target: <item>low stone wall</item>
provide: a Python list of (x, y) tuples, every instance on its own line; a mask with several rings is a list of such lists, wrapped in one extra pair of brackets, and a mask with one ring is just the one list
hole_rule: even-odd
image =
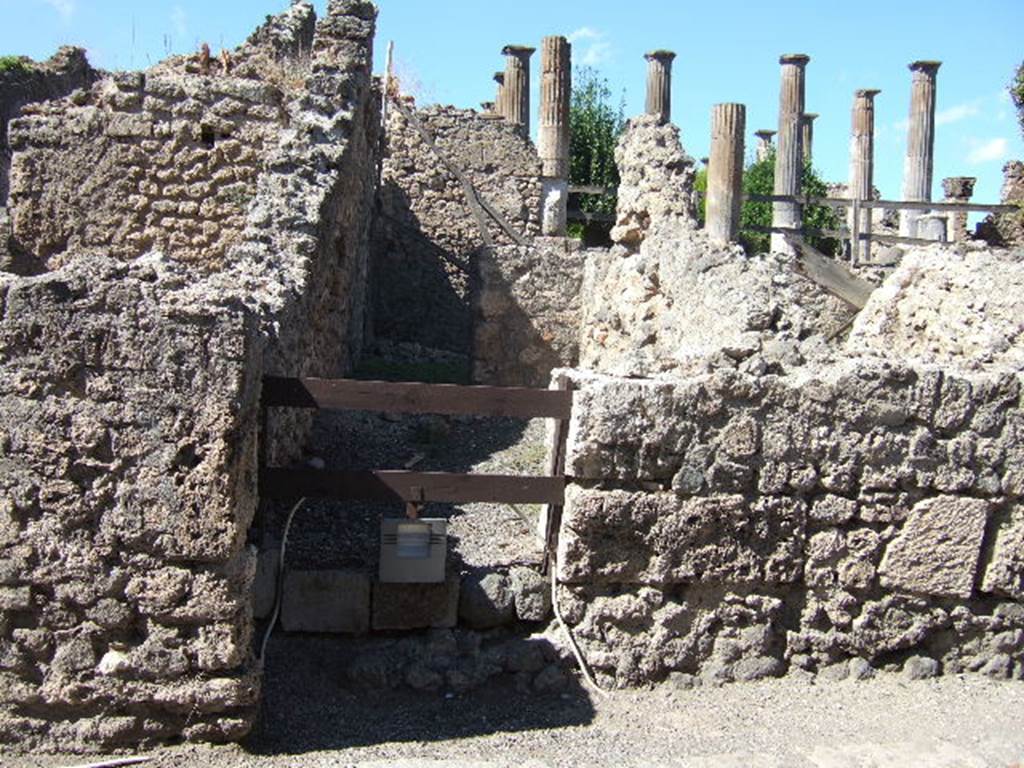
[[(372, 281), (374, 334), (384, 339), (411, 342), (465, 354), (471, 351), (473, 335), (473, 294), (477, 290), (479, 253), (483, 245), (479, 227), (466, 201), (462, 186), (418, 133), (396, 109), (389, 113), (379, 212), (375, 228)], [(432, 106), (414, 111), (446, 159), (469, 179), (481, 196), (491, 203), (521, 235), (529, 239), (540, 233), (541, 163), (533, 145), (508, 121), (482, 116), (471, 110)], [(487, 228), (498, 245), (512, 245), (510, 238), (488, 217)]]
[[(368, 223), (375, 192), (378, 102), (370, 78), (375, 7), (359, 0), (332, 0), (315, 33), (309, 75), (297, 99), (288, 102), (290, 131), (281, 131), (268, 150), (238, 242), (225, 252), (226, 269), (212, 272), (156, 251), (127, 254), (72, 250), (50, 272), (28, 277), (0, 273), (0, 613), (0, 742), (85, 751), (154, 743), (172, 739), (233, 740), (250, 730), (259, 694), (259, 670), (252, 655), (250, 595), (257, 557), (246, 538), (255, 513), (259, 382), (263, 373), (332, 375), (342, 370), (360, 341), (368, 247)], [(285, 416), (270, 426), (271, 459), (287, 460), (304, 442), (303, 420)], [(185, 91), (201, 75), (179, 74)]]
[(1024, 413), (1019, 372), (958, 373), (864, 358), (779, 377), (724, 371), (672, 381), (621, 379), (570, 370), (576, 393), (568, 446), (567, 473), (574, 478), (566, 501), (558, 547), (558, 573), (563, 609), (601, 678), (616, 685), (636, 685), (674, 674), (716, 682), (780, 675), (795, 668), (843, 676), (906, 664), (929, 673), (979, 670), (996, 677), (1024, 677), (1024, 474)]

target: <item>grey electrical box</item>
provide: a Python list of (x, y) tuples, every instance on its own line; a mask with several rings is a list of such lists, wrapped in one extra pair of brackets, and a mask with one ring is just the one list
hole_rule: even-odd
[(447, 542), (447, 521), (443, 519), (384, 519), (381, 523), (381, 539), (379, 581), (389, 583), (436, 583), (445, 581), (445, 573)]

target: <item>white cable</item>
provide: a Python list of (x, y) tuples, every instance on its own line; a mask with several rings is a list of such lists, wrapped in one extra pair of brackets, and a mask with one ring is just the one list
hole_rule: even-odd
[(266, 647), (278, 618), (283, 598), (283, 585), (285, 556), (287, 540), (291, 524), (295, 514), (307, 499), (303, 497), (294, 505), (287, 518), (282, 538), (275, 581), (275, 600), (273, 612), (263, 637), (257, 661), (258, 666), (261, 670), (264, 663)]
[(552, 607), (557, 621), (567, 636), (578, 666), (587, 684), (600, 696), (604, 698), (609, 698), (610, 694), (599, 686), (593, 677), (570, 629), (562, 617), (557, 598), (557, 563), (554, 551), (550, 550), (549, 565), (551, 572), (551, 593)]

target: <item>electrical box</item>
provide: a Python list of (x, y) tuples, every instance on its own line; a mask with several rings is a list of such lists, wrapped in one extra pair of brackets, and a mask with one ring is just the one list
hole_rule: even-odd
[(379, 581), (387, 583), (439, 583), (445, 580), (447, 541), (447, 521), (443, 519), (383, 519), (381, 523), (381, 539)]

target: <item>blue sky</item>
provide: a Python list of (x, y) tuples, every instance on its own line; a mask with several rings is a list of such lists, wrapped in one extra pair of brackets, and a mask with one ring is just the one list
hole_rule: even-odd
[[(681, 127), (684, 146), (696, 158), (707, 154), (711, 105), (729, 100), (747, 104), (749, 149), (757, 128), (777, 128), (779, 54), (798, 51), (812, 57), (807, 72), (807, 110), (821, 114), (815, 126), (815, 163), (831, 181), (847, 177), (850, 109), (855, 88), (882, 88), (876, 100), (876, 183), (886, 197), (900, 197), (910, 79), (907, 64), (916, 59), (940, 59), (934, 197), (941, 197), (941, 178), (953, 175), (978, 176), (975, 201), (997, 201), (1004, 161), (1024, 157), (1024, 145), (1004, 87), (1024, 55), (1019, 31), (1024, 27), (1024, 0), (862, 0), (842, 2), (823, 0), (642, 0), (630, 3), (595, 0), (518, 0), (504, 3), (475, 0), (381, 0), (375, 69), (382, 70), (386, 41), (395, 40), (398, 71), (424, 102), (437, 101), (471, 108), (493, 97), (492, 73), (504, 67), (500, 49), (506, 43), (537, 45), (544, 34), (565, 34), (573, 40), (574, 63), (592, 65), (608, 80), (617, 98), (624, 92), (629, 116), (643, 110), (645, 51), (665, 47), (677, 52), (673, 83), (673, 119)], [(20, 53), (44, 59), (62, 42), (84, 45), (96, 65), (108, 68), (143, 68), (171, 53), (190, 51), (206, 40), (214, 47), (238, 45), (266, 14), (282, 11), (288, 0), (0, 0), (0, 53)], [(533, 61), (535, 91), (540, 54)]]

